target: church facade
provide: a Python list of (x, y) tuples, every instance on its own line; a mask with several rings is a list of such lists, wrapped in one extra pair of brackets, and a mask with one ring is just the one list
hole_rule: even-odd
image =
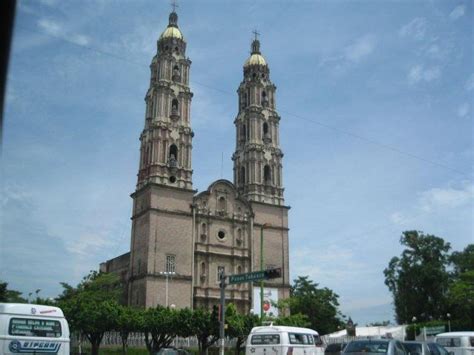
[[(146, 108), (144, 129), (140, 136), (140, 159), (136, 191), (132, 194), (133, 204), (130, 252), (102, 263), (101, 271), (118, 273), (126, 286), (125, 294), (128, 305), (151, 307), (158, 305), (185, 307), (211, 307), (219, 302), (219, 272), (229, 275), (245, 273), (273, 267), (282, 268), (281, 278), (264, 281), (265, 293), (272, 301), (289, 297), (288, 207), (284, 203), (282, 175), (282, 153), (279, 142), (279, 117), (275, 105), (275, 86), (270, 80), (269, 66), (260, 51), (260, 43), (257, 38), (251, 44), (251, 55), (243, 65), (243, 79), (237, 90), (239, 107), (235, 120), (235, 151), (232, 157), (234, 165), (233, 182), (221, 179), (211, 183), (207, 190), (197, 193), (192, 184), (192, 144), (194, 137), (191, 122), (191, 104), (193, 96), (189, 84), (191, 61), (186, 56), (186, 42), (178, 26), (178, 15), (173, 11), (169, 17), (169, 24), (157, 41), (157, 52), (150, 65), (150, 84), (145, 98)], [(260, 298), (257, 285), (245, 283), (226, 287), (226, 301), (234, 303), (240, 311), (247, 312), (252, 308), (257, 314), (260, 309)], [(263, 259), (261, 260), (261, 237), (263, 233)]]

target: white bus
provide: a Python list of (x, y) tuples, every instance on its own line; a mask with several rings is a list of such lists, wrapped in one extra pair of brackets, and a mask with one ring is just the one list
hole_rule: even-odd
[(314, 330), (307, 328), (280, 326), (275, 326), (271, 325), (269, 326), (254, 327), (248, 337), (246, 345), (246, 355), (320, 355), (324, 354), (324, 349), (318, 333)]
[(68, 324), (60, 308), (49, 306), (29, 304), (0, 303), (0, 354), (48, 354), (69, 355), (70, 351), (70, 346), (69, 329)]
[(449, 332), (445, 333), (437, 334), (435, 338), (435, 342), (444, 347), (447, 351), (456, 355), (474, 355), (474, 331), (465, 331), (463, 332)]

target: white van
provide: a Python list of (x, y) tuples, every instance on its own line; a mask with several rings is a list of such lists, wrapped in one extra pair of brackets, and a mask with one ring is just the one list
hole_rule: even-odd
[(463, 332), (451, 332), (438, 334), (435, 338), (435, 342), (442, 346), (451, 353), (455, 355), (474, 355), (474, 331), (467, 331)]
[(69, 329), (68, 324), (60, 308), (49, 306), (29, 304), (0, 303), (0, 354), (48, 354), (69, 355), (70, 351), (70, 346)]
[(306, 328), (282, 326), (275, 326), (271, 325), (267, 326), (254, 327), (248, 337), (246, 345), (246, 355), (320, 355), (324, 354), (324, 348), (321, 347), (322, 343), (317, 332), (311, 329)]

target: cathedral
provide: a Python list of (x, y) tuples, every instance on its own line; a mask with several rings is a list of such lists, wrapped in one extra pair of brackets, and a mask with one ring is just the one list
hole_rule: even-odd
[[(193, 94), (189, 85), (191, 61), (186, 55), (187, 44), (179, 27), (177, 14), (174, 10), (169, 16), (169, 24), (157, 40), (157, 52), (150, 64), (150, 85), (145, 97), (146, 106), (144, 128), (140, 136), (140, 157), (136, 191), (132, 194), (133, 204), (130, 252), (100, 264), (101, 271), (118, 273), (124, 283), (126, 302), (130, 305), (144, 307), (160, 305), (182, 308), (211, 307), (219, 302), (219, 274), (223, 272), (227, 275), (240, 274), (275, 267), (281, 268), (281, 278), (264, 281), (265, 312), (278, 313), (269, 303), (289, 297), (288, 207), (284, 203), (282, 176), (282, 153), (279, 140), (279, 117), (275, 104), (275, 85), (271, 82), (269, 66), (261, 52), (259, 38), (252, 40), (250, 57), (243, 64), (243, 78), (237, 90), (238, 110), (235, 120), (235, 151), (232, 156), (233, 164), (233, 182), (222, 179), (212, 182), (206, 190), (199, 193), (193, 189), (192, 144), (194, 136), (191, 120), (191, 105)], [(226, 301), (234, 303), (241, 312), (260, 311), (260, 284), (245, 283), (226, 286)]]

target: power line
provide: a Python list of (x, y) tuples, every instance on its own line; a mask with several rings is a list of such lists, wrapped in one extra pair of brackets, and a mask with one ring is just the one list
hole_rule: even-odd
[[(323, 122), (312, 119), (296, 114), (290, 112), (280, 108), (279, 111), (296, 118), (325, 128), (333, 131), (353, 138), (382, 148), (410, 158), (424, 162), (464, 176), (470, 176), (471, 174), (451, 167), (447, 165), (418, 155), (378, 141), (352, 132), (329, 125)], [(72, 41), (64, 37), (45, 32), (19, 25), (16, 26), (27, 31), (51, 37), (66, 42), (75, 46), (89, 50), (116, 59), (126, 62), (133, 65), (139, 66), (143, 68), (145, 64), (139, 63), (119, 55), (90, 46)], [(193, 80), (192, 79), (191, 83), (228, 95), (233, 95), (234, 93)]]

